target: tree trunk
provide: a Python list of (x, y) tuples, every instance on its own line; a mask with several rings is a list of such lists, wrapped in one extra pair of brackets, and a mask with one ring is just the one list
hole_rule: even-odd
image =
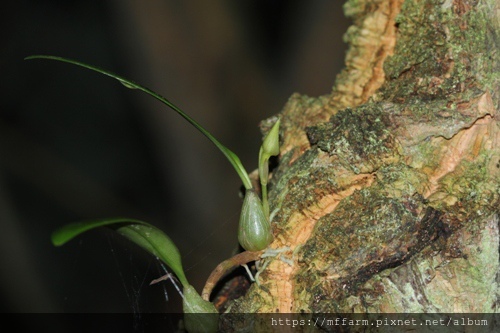
[[(355, 21), (344, 36), (350, 45), (344, 71), (340, 74), (330, 95), (313, 98), (297, 94), (291, 96), (280, 115), (282, 122), (280, 159), (272, 175), (270, 194), (274, 240), (270, 248), (284, 250), (281, 254), (271, 258), (259, 276), (260, 286), (254, 283), (245, 296), (233, 301), (229, 312), (332, 313), (417, 312), (497, 312), (498, 305), (499, 237), (498, 227), (500, 163), (500, 133), (498, 121), (500, 71), (499, 60), (500, 5), (497, 0), (349, 0), (344, 7), (345, 13)], [(231, 317), (231, 326), (248, 325)], [(268, 119), (262, 126), (265, 132), (273, 121)]]

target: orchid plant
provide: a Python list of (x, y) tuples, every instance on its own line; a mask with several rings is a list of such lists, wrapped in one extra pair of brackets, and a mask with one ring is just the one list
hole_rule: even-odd
[[(127, 88), (139, 90), (160, 101), (181, 116), (211, 141), (221, 152), (231, 164), (240, 178), (245, 188), (245, 194), (239, 222), (238, 235), (238, 240), (240, 244), (246, 251), (220, 264), (216, 271), (220, 273), (210, 275), (205, 288), (202, 297), (188, 281), (183, 270), (180, 253), (172, 240), (162, 231), (146, 222), (129, 218), (112, 218), (79, 222), (66, 225), (53, 232), (52, 237), (52, 243), (56, 246), (61, 246), (75, 237), (91, 229), (99, 227), (108, 227), (135, 243), (166, 264), (175, 275), (182, 286), (183, 306), (185, 326), (190, 333), (205, 332), (216, 332), (218, 325), (218, 312), (213, 304), (209, 300), (211, 288), (219, 280), (221, 272), (225, 272), (236, 264), (241, 264), (258, 259), (260, 255), (272, 242), (273, 236), (269, 216), (269, 205), (267, 197), (268, 165), (270, 157), (279, 155), (279, 132), (280, 120), (278, 119), (265, 138), (259, 152), (258, 170), (260, 182), (261, 197), (253, 186), (249, 176), (238, 156), (217, 140), (213, 135), (187, 114), (167, 99), (152, 90), (107, 70), (78, 61), (66, 58), (49, 55), (34, 55), (25, 58), (26, 60), (37, 59), (53, 60), (79, 66), (108, 76), (117, 80)], [(191, 314), (208, 313), (214, 315), (208, 316), (191, 316)]]

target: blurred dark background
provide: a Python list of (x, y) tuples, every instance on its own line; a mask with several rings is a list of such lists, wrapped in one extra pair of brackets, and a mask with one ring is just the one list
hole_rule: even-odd
[[(261, 137), (258, 127), (259, 121), (278, 113), (293, 92), (314, 96), (328, 94), (342, 65), (346, 46), (341, 39), (349, 23), (343, 16), (342, 1), (202, 0), (177, 1), (165, 0), (120, 0), (98, 1), (70, 0), (7, 1), (1, 5), (0, 102), (0, 280), (2, 312), (177, 312), (181, 301), (169, 283), (149, 286), (149, 282), (163, 274), (157, 262), (135, 246), (106, 230), (97, 230), (81, 236), (59, 249), (50, 244), (50, 234), (56, 228), (69, 222), (94, 218), (124, 216), (145, 220), (164, 230), (179, 247), (188, 279), (200, 291), (211, 270), (237, 248), (236, 233), (241, 202), (239, 196), (240, 180), (228, 162), (210, 142), (169, 109), (142, 93), (125, 88), (110, 78), (67, 64), (40, 60), (24, 61), (23, 57), (34, 54), (50, 54), (73, 58), (106, 68), (147, 86), (167, 97), (191, 115), (241, 158), (248, 171), (255, 169)], [(170, 301), (165, 299), (165, 285)]]

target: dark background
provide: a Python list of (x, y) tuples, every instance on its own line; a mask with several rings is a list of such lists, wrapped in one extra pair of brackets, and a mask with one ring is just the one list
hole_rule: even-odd
[[(40, 60), (24, 61), (23, 57), (34, 54), (50, 54), (73, 58), (111, 70), (147, 86), (165, 96), (192, 116), (239, 156), (249, 172), (255, 169), (261, 137), (258, 127), (259, 121), (278, 113), (293, 92), (314, 96), (328, 94), (342, 65), (346, 47), (341, 38), (349, 23), (343, 16), (342, 1), (202, 0), (176, 1), (163, 0), (57, 1), (11, 1), (0, 6), (1, 42), (0, 65), (0, 280), (2, 312), (179, 312), (180, 301), (170, 283), (148, 286), (151, 280), (163, 274), (157, 262), (135, 246), (106, 230), (90, 231), (58, 249), (50, 244), (50, 234), (56, 228), (69, 222), (94, 218), (124, 216), (145, 220), (164, 230), (180, 248), (188, 280), (200, 291), (211, 270), (237, 248), (236, 234), (241, 200), (238, 195), (240, 180), (228, 162), (212, 144), (177, 115), (158, 102), (140, 92), (127, 89), (112, 79), (68, 64)], [(164, 286), (171, 300), (165, 300)]]

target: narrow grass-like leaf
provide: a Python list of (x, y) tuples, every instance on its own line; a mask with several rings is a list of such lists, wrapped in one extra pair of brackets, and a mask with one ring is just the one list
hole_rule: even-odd
[(139, 220), (124, 218), (111, 218), (109, 219), (93, 220), (68, 224), (57, 230), (52, 235), (52, 241), (54, 245), (59, 246), (64, 244), (75, 237), (84, 232), (98, 227), (107, 226), (111, 228), (157, 257), (170, 267), (184, 287), (189, 286), (183, 270), (180, 253), (171, 239), (159, 229), (145, 222)]
[(74, 60), (66, 58), (48, 55), (33, 55), (25, 58), (25, 60), (38, 59), (46, 59), (69, 63), (75, 65), (89, 69), (116, 79), (126, 87), (132, 89), (137, 89), (153, 97), (169, 107), (180, 115), (210, 140), (224, 155), (232, 165), (240, 177), (246, 189), (251, 189), (252, 185), (249, 176), (237, 155), (223, 145), (197, 122), (178, 107), (164, 97), (153, 91), (132, 81), (101, 68)]

